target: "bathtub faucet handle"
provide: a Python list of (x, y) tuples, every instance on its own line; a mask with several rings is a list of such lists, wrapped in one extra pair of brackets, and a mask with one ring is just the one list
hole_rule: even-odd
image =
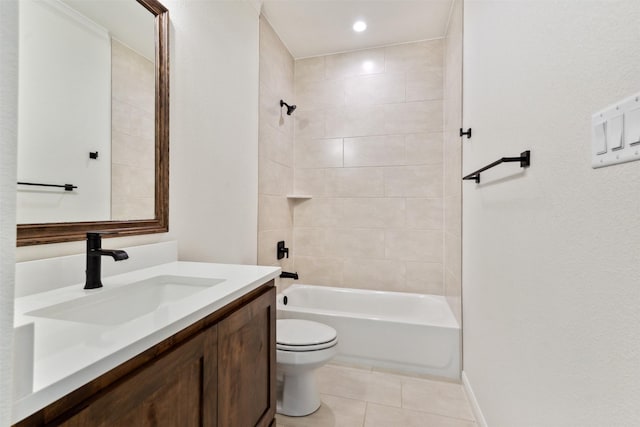
[(277, 259), (279, 260), (285, 257), (286, 255), (286, 258), (289, 258), (289, 248), (285, 248), (285, 241), (280, 241), (278, 242), (277, 243)]

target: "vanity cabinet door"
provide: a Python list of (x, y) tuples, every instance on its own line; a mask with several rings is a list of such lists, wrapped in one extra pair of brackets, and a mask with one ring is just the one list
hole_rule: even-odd
[(275, 383), (276, 379), (276, 334), (275, 288), (271, 287), (267, 292), (222, 320), (218, 324), (218, 388), (220, 392), (218, 396), (218, 425), (233, 427), (269, 426), (274, 419), (276, 407)]
[[(124, 427), (137, 426), (182, 426), (215, 426), (216, 402), (216, 387), (210, 384), (215, 384), (216, 376), (215, 362), (216, 356), (216, 327), (213, 326), (170, 352), (127, 376), (87, 402), (84, 408), (60, 424), (64, 426), (120, 426)], [(209, 393), (202, 392), (207, 389)]]

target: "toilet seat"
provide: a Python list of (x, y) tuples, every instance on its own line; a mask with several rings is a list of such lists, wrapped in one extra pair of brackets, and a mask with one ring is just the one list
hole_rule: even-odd
[(316, 351), (333, 347), (337, 344), (337, 339), (332, 340), (326, 343), (312, 345), (300, 346), (294, 346), (282, 344), (277, 343), (276, 349), (278, 350), (294, 352), (303, 352)]
[(336, 330), (326, 325), (316, 322), (298, 319), (277, 319), (276, 336), (276, 346), (277, 350), (296, 352), (305, 352), (321, 350), (335, 346), (337, 343), (337, 334)]

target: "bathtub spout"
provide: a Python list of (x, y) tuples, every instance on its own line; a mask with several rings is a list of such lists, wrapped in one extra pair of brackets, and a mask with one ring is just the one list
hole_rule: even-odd
[(279, 277), (282, 278), (288, 278), (296, 280), (300, 279), (297, 272), (294, 273), (282, 271)]

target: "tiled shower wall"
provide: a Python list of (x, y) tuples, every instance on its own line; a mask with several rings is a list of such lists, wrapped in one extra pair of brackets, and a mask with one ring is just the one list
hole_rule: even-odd
[(461, 210), (462, 142), (467, 141), (466, 136), (462, 141), (459, 135), (459, 130), (462, 126), (462, 71), (463, 25), (462, 0), (456, 0), (454, 4), (445, 41), (444, 116), (444, 238), (445, 251), (444, 270), (445, 294), (448, 302), (459, 323), (461, 323), (461, 286), (462, 263), (461, 259), (462, 229)]
[(433, 40), (299, 60), (295, 61), (295, 92), (298, 108), (295, 113), (294, 187), (295, 193), (312, 195), (312, 199), (295, 202), (293, 227), (295, 266), (303, 283), (436, 294), (444, 295), (443, 139), (443, 40)]
[(133, 220), (155, 218), (155, 210), (155, 68), (154, 63), (113, 38), (112, 41), (112, 129), (111, 162), (112, 166), (111, 177), (112, 186), (111, 193), (111, 220)]
[(279, 104), (280, 99), (293, 104), (294, 83), (293, 85), (294, 65), (293, 58), (265, 19), (260, 17), (259, 68), (260, 79), (259, 108), (259, 180), (258, 233), (258, 264), (280, 266), (286, 271), (293, 271), (293, 258), (276, 260), (276, 243), (283, 239), (293, 254), (292, 207), (286, 196), (293, 191), (293, 117), (282, 113)]

